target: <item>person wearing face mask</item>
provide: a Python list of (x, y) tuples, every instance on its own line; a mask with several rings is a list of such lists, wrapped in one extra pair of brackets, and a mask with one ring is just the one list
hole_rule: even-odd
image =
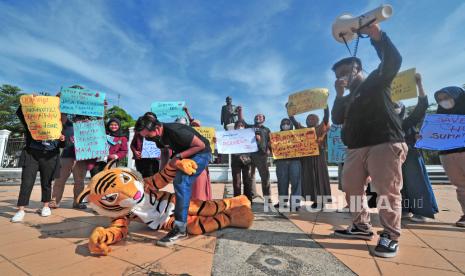
[[(283, 159), (275, 160), (277, 180), (278, 180), (278, 185), (279, 203), (275, 205), (275, 208), (283, 208), (288, 210), (289, 206), (291, 211), (297, 211), (300, 209), (301, 185), (301, 179), (302, 167), (301, 163), (300, 158), (291, 158), (287, 159)], [(281, 120), (280, 129), (282, 131), (288, 131), (293, 129), (293, 125), (290, 119), (285, 118)], [(291, 205), (289, 205), (289, 181), (291, 185)], [(293, 202), (297, 206), (292, 206)]]
[(186, 118), (184, 117), (178, 117), (175, 121), (175, 123), (179, 123), (184, 125), (188, 125), (188, 122)]
[[(84, 182), (87, 170), (87, 160), (83, 160), (77, 161), (76, 158), (74, 140), (74, 130), (73, 121), (69, 119), (66, 114), (62, 114), (62, 118), (63, 128), (62, 133), (65, 137), (65, 141), (63, 143), (63, 148), (60, 159), (60, 168), (59, 175), (54, 182), (52, 192), (52, 199), (49, 205), (50, 208), (55, 209), (59, 207), (63, 196), (66, 182), (72, 172), (73, 176), (74, 182), (73, 192), (75, 200), (83, 190), (85, 186)], [(72, 207), (76, 209), (85, 209), (88, 207), (83, 203), (77, 203), (74, 199)], [(80, 117), (74, 116), (74, 120), (79, 120)]]
[(20, 189), (17, 204), (18, 210), (11, 219), (11, 223), (23, 222), (25, 215), (25, 207), (29, 205), (29, 201), (38, 172), (40, 172), (41, 192), (41, 201), (44, 206), (36, 211), (43, 217), (47, 217), (51, 215), (49, 204), (51, 200), (52, 185), (52, 181), (59, 169), (60, 142), (64, 142), (65, 138), (62, 134), (58, 140), (35, 140), (32, 136), (31, 132), (28, 128), (21, 105), (17, 109), (16, 114), (21, 122), (25, 130), (25, 145), (22, 150), (18, 166), (22, 168)]
[[(415, 77), (419, 93), (418, 104), (410, 115), (406, 116), (405, 106), (401, 102), (395, 103), (395, 110), (402, 122), (402, 128), (405, 134), (405, 139), (408, 146), (408, 151), (406, 159), (402, 166), (403, 186), (401, 191), (402, 195), (402, 209), (403, 217), (408, 217), (415, 222), (427, 222), (429, 217), (434, 219), (434, 214), (438, 213), (438, 207), (426, 169), (422, 154), (419, 150), (415, 148), (416, 139), (418, 134), (417, 126), (423, 119), (426, 113), (428, 106), (428, 100), (421, 81), (421, 75), (417, 73)], [(412, 217), (409, 216), (412, 212)]]
[(209, 141), (203, 136), (190, 126), (177, 123), (162, 123), (152, 116), (145, 115), (138, 118), (135, 125), (135, 130), (143, 137), (156, 143), (158, 148), (168, 148), (172, 150), (173, 154), (171, 157), (170, 164), (176, 167), (176, 162), (181, 159), (188, 158), (194, 161), (197, 165), (196, 173), (189, 175), (179, 169), (173, 182), (176, 198), (174, 214), (175, 214), (175, 220), (173, 229), (164, 237), (157, 241), (157, 245), (166, 247), (174, 244), (179, 241), (187, 238), (187, 218), (191, 197), (192, 185), (195, 180), (205, 169), (211, 159), (211, 149)]
[[(395, 106), (391, 99), (390, 86), (400, 68), (402, 60), (401, 56), (385, 32), (381, 31), (378, 24), (372, 24), (359, 31), (368, 35), (381, 61), (379, 66), (366, 79), (363, 74), (361, 60), (355, 57), (344, 58), (333, 65), (332, 69), (336, 76), (335, 87), (337, 94), (332, 111), (332, 119), (334, 124), (343, 124), (342, 139), (348, 150), (343, 169), (343, 189), (346, 193), (346, 199), (350, 207), (353, 220), (352, 224), (346, 230), (335, 230), (334, 235), (346, 238), (370, 240), (374, 237), (372, 230), (365, 194), (366, 180), (369, 175), (372, 179), (372, 184), (378, 195), (378, 202), (383, 204), (379, 210), (380, 222), (384, 228), (373, 253), (379, 257), (395, 257), (398, 249), (398, 242), (401, 232), (402, 199), (401, 194), (402, 184), (402, 164), (405, 160), (408, 149), (405, 141), (400, 118), (395, 112)], [(349, 95), (343, 96), (346, 89), (350, 91)]]
[[(160, 160), (161, 156), (158, 158), (142, 158), (143, 137), (137, 132), (135, 132), (132, 141), (131, 140), (130, 148), (133, 153), (133, 158), (135, 161), (135, 166), (137, 171), (145, 178), (153, 175), (159, 171), (160, 167)], [(157, 115), (151, 112), (147, 112), (143, 115), (152, 116), (157, 119)]]
[(330, 181), (327, 164), (326, 155), (326, 135), (329, 130), (329, 110), (327, 106), (324, 110), (324, 116), (323, 121), (319, 124), (319, 117), (315, 114), (309, 114), (306, 119), (306, 126), (302, 125), (301, 123), (297, 122), (294, 116), (290, 116), (290, 119), (293, 123), (296, 129), (306, 128), (315, 128), (316, 132), (320, 155), (316, 156), (311, 156), (300, 158), (302, 165), (302, 176), (301, 185), (302, 195), (305, 199), (308, 195), (313, 203), (311, 206), (314, 210), (316, 208), (323, 209), (324, 207), (325, 201), (323, 197), (330, 197), (331, 195)]
[[(252, 189), (252, 182), (251, 175), (252, 161), (249, 153), (244, 153), (240, 154), (231, 154), (231, 166), (233, 182), (233, 192), (235, 197), (241, 195), (242, 186), (243, 184), (243, 193), (251, 203), (253, 198)], [(237, 130), (241, 129), (245, 129), (246, 124), (243, 120), (238, 120), (235, 124), (234, 129)]]
[[(439, 152), (441, 162), (448, 177), (453, 185), (457, 187), (456, 191), (458, 200), (462, 209), (462, 215), (456, 223), (456, 226), (461, 227), (465, 227), (465, 147)], [(459, 87), (451, 86), (440, 89), (440, 90), (435, 93), (435, 99), (438, 104), (437, 114), (446, 114), (465, 115), (465, 90)]]
[[(114, 159), (119, 160), (123, 159), (127, 155), (128, 151), (128, 139), (123, 133), (120, 120), (116, 118), (110, 118), (106, 125), (107, 141), (109, 145), (109, 154), (106, 159), (109, 161)], [(90, 171), (92, 177), (103, 170), (107, 163), (106, 161), (98, 161)]]
[[(271, 152), (270, 139), (270, 129), (264, 126), (265, 118), (264, 114), (257, 114), (254, 118), (254, 123), (253, 125), (245, 123), (245, 128), (254, 128), (256, 136), (258, 151), (251, 154), (252, 166), (251, 170), (252, 186), (252, 191), (253, 197), (257, 197), (258, 195), (256, 191), (255, 178), (255, 170), (257, 169), (259, 173), (261, 180), (263, 197), (268, 198), (267, 203), (272, 203), (270, 196), (271, 195), (270, 188), (270, 176), (268, 162), (268, 156)], [(239, 120), (244, 121), (243, 116), (243, 111), (241, 106), (238, 107), (239, 116)]]

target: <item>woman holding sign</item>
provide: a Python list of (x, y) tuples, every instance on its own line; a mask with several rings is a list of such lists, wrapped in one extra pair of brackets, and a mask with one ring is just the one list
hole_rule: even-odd
[[(462, 217), (455, 223), (459, 227), (465, 227), (465, 147), (443, 151), (440, 152), (440, 158), (447, 175), (453, 185), (457, 186), (457, 197), (462, 209)], [(445, 87), (435, 93), (435, 98), (438, 104), (437, 114), (446, 114), (465, 115), (465, 90), (459, 87)], [(463, 129), (460, 133), (464, 133)]]
[[(127, 137), (123, 133), (121, 127), (121, 123), (119, 119), (115, 118), (110, 118), (106, 125), (107, 136), (107, 140), (109, 145), (109, 154), (107, 157), (108, 161), (116, 159), (116, 160), (120, 160), (126, 157), (128, 150), (128, 141)], [(93, 177), (94, 175), (103, 170), (107, 163), (106, 161), (101, 161), (96, 163), (94, 168), (90, 170)]]
[[(303, 197), (310, 196), (310, 199), (313, 201), (312, 208), (324, 208), (323, 197), (330, 197), (331, 193), (330, 182), (325, 152), (326, 142), (326, 135), (329, 130), (329, 110), (327, 106), (324, 110), (324, 115), (323, 122), (319, 125), (319, 117), (315, 114), (308, 115), (306, 119), (306, 125), (309, 129), (315, 127), (317, 135), (317, 139), (319, 146), (320, 155), (301, 158), (302, 166), (302, 180), (301, 184), (302, 194)], [(290, 118), (297, 130), (298, 129), (306, 127), (295, 120), (294, 116), (290, 116)], [(318, 202), (321, 197), (322, 203)]]
[(59, 166), (59, 141), (64, 141), (64, 136), (60, 135), (60, 140), (35, 140), (32, 135), (25, 118), (24, 114), (28, 114), (26, 110), (23, 114), (22, 106), (21, 104), (16, 113), (25, 128), (25, 146), (21, 153), (19, 164), (22, 168), (21, 183), (17, 205), (19, 210), (11, 219), (12, 222), (22, 222), (25, 216), (25, 206), (28, 206), (31, 194), (36, 178), (38, 172), (40, 172), (40, 177), (43, 207), (39, 211), (41, 216), (46, 217), (51, 215), (51, 211), (49, 207), (49, 203), (51, 199), (52, 181), (55, 176)]
[[(276, 172), (278, 184), (279, 203), (275, 205), (275, 208), (279, 208), (286, 209), (290, 208), (290, 211), (299, 211), (300, 207), (300, 198), (302, 194), (301, 189), (302, 170), (302, 166), (300, 158), (288, 158), (286, 159), (279, 159), (274, 161), (276, 166)], [(280, 131), (286, 131), (293, 130), (293, 125), (291, 120), (287, 118), (281, 119)], [(291, 185), (291, 202), (289, 205), (289, 182)]]
[[(65, 184), (72, 172), (73, 176), (74, 182), (73, 192), (75, 200), (80, 193), (81, 193), (85, 186), (84, 182), (87, 171), (87, 161), (83, 160), (77, 161), (76, 159), (74, 139), (74, 126), (72, 121), (68, 118), (66, 114), (62, 113), (63, 128), (62, 133), (65, 137), (65, 139), (62, 144), (63, 148), (60, 159), (60, 168), (59, 175), (54, 182), (52, 194), (52, 199), (49, 205), (52, 209), (58, 208), (61, 202), (65, 188)], [(78, 209), (85, 209), (87, 208), (86, 204), (73, 201), (73, 208)], [(77, 116), (75, 120), (82, 119)]]
[(421, 81), (421, 75), (417, 73), (415, 77), (419, 92), (418, 103), (414, 110), (409, 116), (405, 116), (406, 114), (405, 106), (401, 102), (396, 103), (395, 109), (395, 113), (398, 114), (402, 122), (402, 128), (405, 134), (405, 138), (408, 148), (408, 153), (405, 161), (402, 166), (403, 181), (402, 198), (403, 216), (413, 214), (410, 220), (417, 222), (426, 222), (430, 218), (434, 218), (434, 214), (438, 213), (438, 208), (422, 155), (415, 147), (417, 132), (416, 126), (422, 121), (425, 116), (426, 111), (428, 107), (428, 100)]
[[(241, 196), (242, 186), (243, 185), (244, 196), (245, 194), (251, 203), (253, 199), (251, 171), (252, 169), (252, 162), (250, 155), (246, 153), (242, 154), (231, 154), (231, 166), (233, 182), (233, 190), (234, 196)], [(246, 123), (242, 120), (237, 120), (234, 126), (234, 130), (242, 129), (246, 129)]]

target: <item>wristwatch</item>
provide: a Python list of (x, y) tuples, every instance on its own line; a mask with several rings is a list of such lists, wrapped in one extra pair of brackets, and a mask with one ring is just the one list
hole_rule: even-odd
[(175, 156), (177, 159), (182, 160), (182, 157), (180, 153), (177, 153)]

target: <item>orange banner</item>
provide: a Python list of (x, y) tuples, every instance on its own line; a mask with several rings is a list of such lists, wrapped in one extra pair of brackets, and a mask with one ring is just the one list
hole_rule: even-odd
[(271, 140), (271, 144), (273, 156), (274, 159), (282, 159), (302, 157), (309, 156), (319, 156), (319, 150), (315, 128), (304, 128), (302, 129), (276, 132), (270, 134)]
[(60, 104), (60, 98), (53, 96), (44, 96), (22, 95), (20, 99), (23, 114), (29, 130), (34, 140), (48, 140), (59, 139), (62, 130), (61, 115), (59, 106)]

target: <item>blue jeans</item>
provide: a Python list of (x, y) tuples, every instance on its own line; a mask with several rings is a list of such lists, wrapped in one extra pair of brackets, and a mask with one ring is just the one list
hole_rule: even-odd
[(181, 230), (185, 230), (187, 222), (187, 218), (190, 202), (192, 189), (192, 185), (198, 176), (204, 171), (208, 164), (211, 158), (211, 153), (207, 152), (208, 153), (199, 153), (194, 155), (188, 158), (196, 162), (198, 167), (196, 171), (193, 175), (188, 175), (180, 170), (177, 171), (175, 178), (173, 182), (175, 193), (176, 199), (174, 215), (175, 213), (175, 225), (179, 227)]
[(293, 202), (300, 203), (301, 191), (301, 169), (302, 169), (300, 160), (296, 159), (292, 160), (288, 160), (275, 160), (276, 167), (276, 171), (278, 183), (278, 190), (279, 196), (286, 196), (285, 202), (288, 200), (289, 190), (289, 181), (291, 185), (291, 195), (293, 199), (290, 201)]

